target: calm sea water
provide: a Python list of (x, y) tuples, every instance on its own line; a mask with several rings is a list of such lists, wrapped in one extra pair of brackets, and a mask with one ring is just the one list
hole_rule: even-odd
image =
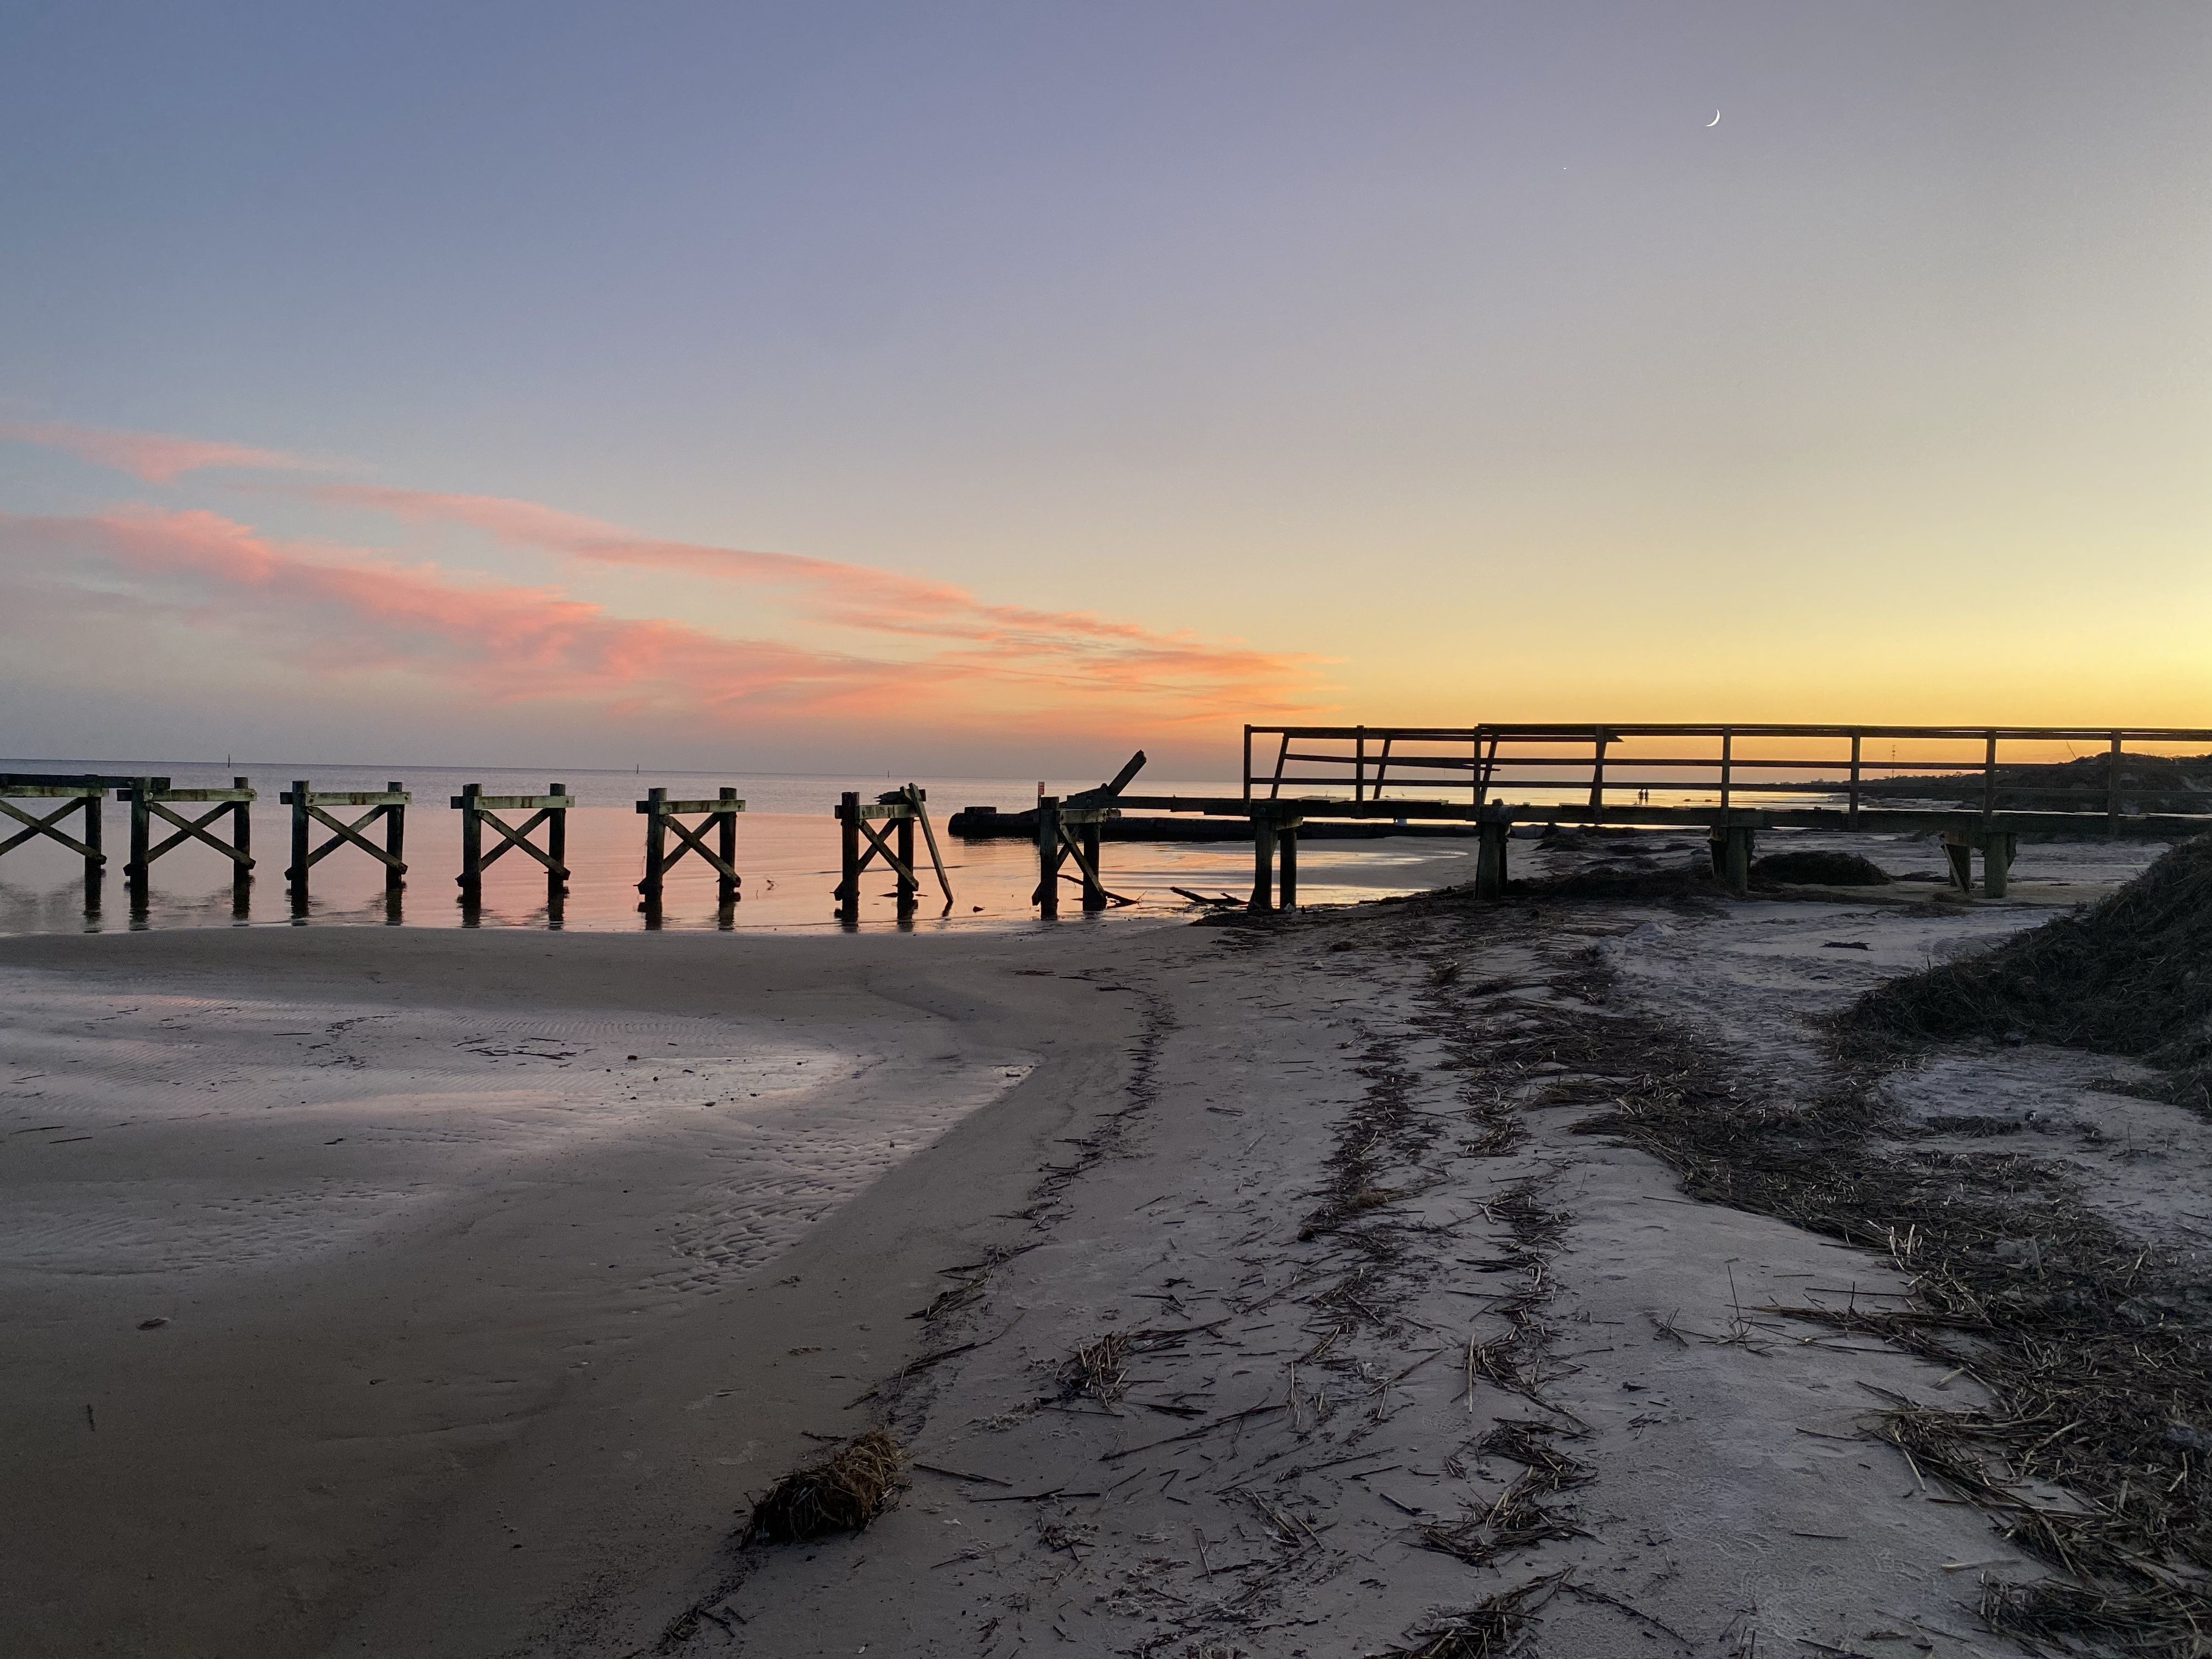
[[(743, 900), (721, 915), (710, 869), (690, 859), (669, 873), (659, 927), (830, 929), (839, 852), (835, 800), (848, 788), (870, 799), (907, 778), (571, 770), (557, 774), (408, 766), (345, 767), (319, 763), (95, 762), (64, 759), (0, 760), (0, 772), (167, 775), (176, 787), (227, 787), (241, 774), (262, 793), (252, 815), (257, 877), (245, 925), (292, 922), (283, 871), (289, 857), (289, 811), (276, 799), (297, 778), (328, 791), (380, 789), (396, 778), (414, 794), (407, 826), (408, 885), (395, 909), (385, 900), (381, 865), (349, 848), (315, 866), (308, 922), (540, 927), (554, 925), (539, 866), (512, 851), (486, 872), (482, 911), (466, 918), (457, 897), (460, 817), (447, 803), (469, 781), (489, 794), (534, 794), (561, 781), (580, 805), (570, 811), (567, 860), (573, 873), (557, 925), (571, 929), (642, 929), (636, 884), (644, 869), (644, 820), (635, 805), (655, 785), (679, 798), (708, 797), (731, 785), (748, 805), (738, 825)], [(0, 933), (241, 924), (233, 910), (228, 862), (213, 850), (188, 843), (157, 860), (147, 913), (132, 916), (120, 870), (127, 851), (127, 810), (109, 800), (104, 816), (109, 867), (99, 915), (86, 915), (81, 860), (44, 838), (0, 856)], [(953, 811), (982, 804), (1016, 811), (1034, 802), (1039, 780), (922, 778), (955, 896), (949, 910), (927, 875), (916, 928), (1034, 926), (1035, 848), (1022, 842), (959, 842), (942, 830)], [(1315, 904), (1369, 898), (1464, 878), (1472, 852), (1464, 844), (1411, 839), (1304, 846), (1301, 896)], [(1107, 917), (1165, 915), (1188, 908), (1172, 886), (1235, 894), (1250, 890), (1250, 852), (1245, 844), (1109, 842), (1103, 857), (1109, 887), (1139, 902)], [(862, 926), (895, 926), (890, 873), (875, 867), (866, 872)], [(1236, 794), (1231, 782), (1144, 778), (1141, 787), (1157, 793)], [(1097, 779), (1045, 779), (1048, 792), (1063, 794), (1097, 785)], [(1063, 922), (1077, 915), (1072, 886), (1063, 900)]]

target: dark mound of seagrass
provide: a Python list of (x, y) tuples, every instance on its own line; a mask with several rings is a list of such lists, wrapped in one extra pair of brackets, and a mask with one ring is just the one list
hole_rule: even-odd
[(816, 1465), (786, 1474), (754, 1507), (739, 1541), (777, 1543), (800, 1541), (836, 1533), (860, 1531), (884, 1511), (901, 1474), (906, 1455), (901, 1447), (885, 1432), (876, 1429), (854, 1438)]
[(1778, 853), (1759, 858), (1751, 865), (1750, 877), (1755, 885), (1780, 884), (1865, 886), (1890, 884), (1893, 878), (1879, 866), (1860, 855), (1838, 851), (1804, 850)]
[(1841, 1030), (1877, 1037), (1914, 1039), (1982, 1036), (2045, 1042), (2142, 1059), (2172, 1073), (2176, 1100), (2212, 1107), (2212, 835), (2175, 847), (2135, 880), (2096, 905), (2016, 935), (1993, 951), (1887, 982), (1863, 996), (1838, 1018)]
[(1595, 867), (1553, 878), (1509, 881), (1507, 891), (1515, 896), (1568, 898), (1644, 899), (1716, 895), (1722, 890), (1711, 869), (1711, 858), (1699, 858), (1686, 865), (1660, 868)]

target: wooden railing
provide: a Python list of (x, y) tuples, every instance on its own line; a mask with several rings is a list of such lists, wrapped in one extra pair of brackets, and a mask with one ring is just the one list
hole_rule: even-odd
[[(1246, 726), (1242, 788), (1244, 801), (1318, 795), (1358, 803), (1462, 801), (1477, 811), (1518, 790), (1588, 794), (1590, 811), (1636, 803), (1685, 806), (1699, 797), (1726, 811), (1749, 797), (1791, 795), (1841, 800), (1855, 822), (1863, 799), (1894, 799), (1920, 779), (1984, 816), (2032, 803), (2036, 811), (2100, 813), (2117, 822), (2130, 797), (2169, 794), (2176, 783), (2130, 783), (2128, 768), (2174, 758), (2146, 751), (2212, 746), (2212, 728), (1499, 723), (1459, 728), (1401, 726)], [(2212, 792), (2189, 811), (2212, 811)], [(2212, 762), (2202, 783), (2212, 787)]]

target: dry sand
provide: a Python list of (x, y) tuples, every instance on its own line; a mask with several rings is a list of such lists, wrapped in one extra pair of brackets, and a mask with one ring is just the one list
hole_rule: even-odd
[[(6, 1481), (11, 1501), (0, 1650), (149, 1655), (1116, 1654), (1370, 1655), (1520, 1586), (1547, 1653), (2013, 1653), (1973, 1613), (1981, 1571), (2036, 1569), (1856, 1424), (1881, 1391), (1954, 1405), (1972, 1385), (1875, 1342), (1765, 1315), (1766, 1304), (1895, 1294), (1895, 1265), (1764, 1218), (1686, 1200), (1654, 1158), (1571, 1130), (1603, 1095), (1542, 1058), (1545, 1022), (1584, 1018), (1593, 994), (1695, 1032), (1758, 1087), (1811, 1086), (1818, 1050), (1805, 1022), (1878, 977), (2041, 919), (2037, 905), (1897, 904), (1892, 891), (1851, 899), (1359, 908), (1258, 929), (1127, 924), (963, 938), (745, 939), (273, 929), (13, 940), (2, 946)], [(1945, 1061), (1899, 1083), (1925, 1115), (2014, 1114), (2130, 1231), (2189, 1251), (2203, 1244), (2204, 1125), (2174, 1109), (2100, 1091), (2112, 1064), (2030, 1048)], [(819, 1444), (884, 1421), (929, 1465), (868, 1532), (816, 1545), (733, 1551), (746, 1500)], [(2015, 890), (2075, 897), (2125, 875), (2155, 849), (2030, 848)], [(1082, 1390), (1068, 1362), (1088, 1347), (1109, 1386)]]

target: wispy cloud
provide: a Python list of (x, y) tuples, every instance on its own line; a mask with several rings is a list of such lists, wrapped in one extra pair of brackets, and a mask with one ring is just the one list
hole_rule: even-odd
[(319, 676), (393, 672), (428, 678), (489, 702), (585, 702), (617, 714), (658, 711), (722, 721), (773, 717), (816, 723), (866, 714), (886, 725), (988, 722), (999, 731), (1053, 729), (1071, 735), (1217, 721), (1266, 690), (1279, 695), (1284, 666), (1262, 653), (1233, 653), (1224, 660), (1150, 645), (1076, 666), (1058, 654), (974, 644), (949, 646), (919, 663), (816, 649), (773, 639), (732, 637), (666, 618), (626, 618), (556, 588), (474, 580), (428, 563), (399, 563), (369, 550), (275, 540), (215, 513), (137, 508), (89, 517), (0, 516), (0, 551), (45, 571), (96, 564), (135, 586), (135, 595), (200, 627), (239, 631)]
[(92, 428), (59, 422), (0, 422), (0, 441), (21, 442), (60, 450), (152, 483), (168, 483), (187, 473), (206, 469), (312, 471), (316, 464), (282, 453), (233, 443), (111, 428)]
[(1148, 684), (1194, 697), (1194, 717), (1216, 718), (1225, 705), (1209, 693), (1232, 694), (1248, 708), (1256, 703), (1272, 710), (1310, 705), (1318, 659), (1306, 654), (1265, 651), (1182, 630), (1158, 630), (1082, 611), (1048, 611), (984, 601), (963, 587), (870, 567), (797, 555), (646, 537), (613, 524), (514, 499), (343, 483), (313, 486), (301, 493), (325, 503), (372, 508), (411, 522), (446, 522), (470, 526), (505, 543), (599, 563), (672, 569), (779, 590), (793, 597), (796, 612), (816, 621), (866, 632), (944, 642), (933, 662), (994, 663), (1030, 674), (1067, 673), (1131, 690)]

